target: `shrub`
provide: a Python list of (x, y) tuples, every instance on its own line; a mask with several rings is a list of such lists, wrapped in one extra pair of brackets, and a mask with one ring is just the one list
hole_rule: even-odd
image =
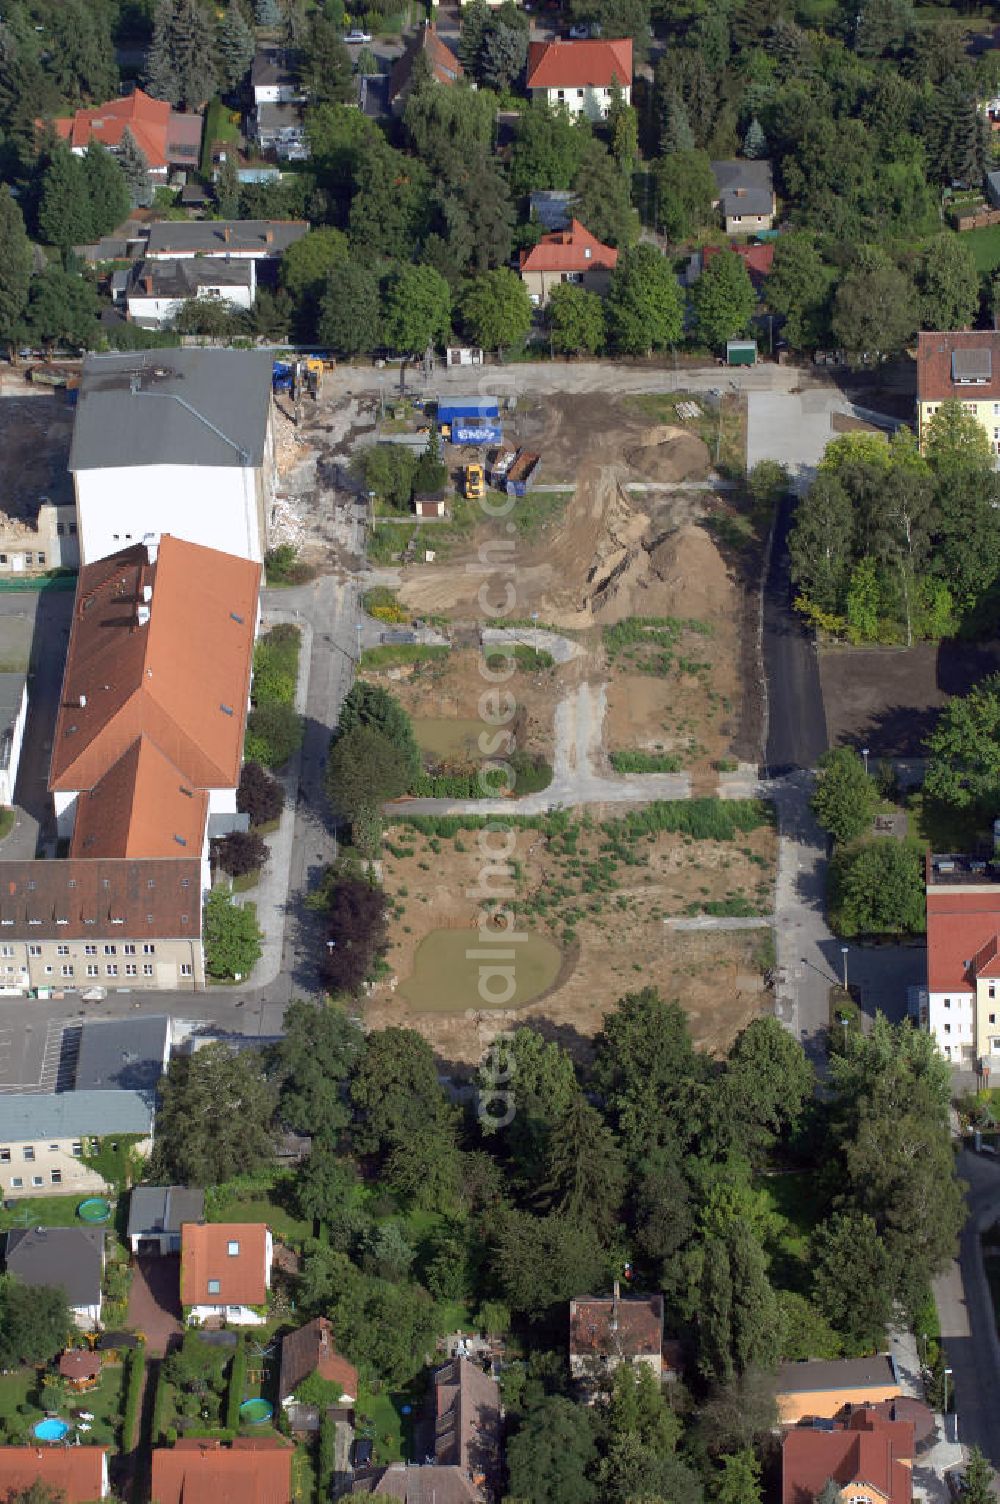
[(294, 545), (282, 544), (265, 554), (266, 582), (268, 586), (286, 586), (304, 583), (312, 577), (312, 571), (299, 557)]
[(386, 896), (381, 889), (363, 880), (348, 878), (337, 882), (331, 894), (327, 912), (327, 939), (325, 971), (332, 990), (357, 995), (370, 976), (377, 960), (386, 949)]
[(302, 720), (291, 706), (280, 704), (263, 704), (255, 707), (248, 716), (245, 749), (246, 758), (273, 769), (283, 766), (301, 745), (303, 736)]
[(235, 1431), (240, 1425), (240, 1406), (243, 1400), (246, 1381), (246, 1360), (245, 1335), (241, 1332), (238, 1336), (230, 1368), (227, 1396), (225, 1424), (228, 1429)]
[(133, 1447), (142, 1393), (145, 1364), (145, 1344), (141, 1341), (138, 1346), (129, 1352), (126, 1361), (125, 1388), (125, 1400), (123, 1409), (121, 1449), (127, 1453)]
[(676, 754), (650, 753), (633, 750), (611, 752), (609, 760), (613, 769), (620, 774), (667, 773), (677, 773), (682, 766), (681, 759)]
[(411, 784), (411, 770), (404, 752), (379, 730), (371, 726), (357, 725), (337, 739), (331, 749), (325, 772), (326, 793), (332, 807), (341, 814), (353, 819), (363, 810), (378, 806), (383, 802), (405, 793)]
[(281, 784), (271, 776), (257, 762), (246, 762), (242, 768), (237, 793), (237, 811), (249, 815), (251, 827), (269, 824), (279, 819), (284, 806), (284, 791)]
[(812, 809), (820, 826), (838, 841), (850, 841), (864, 833), (870, 826), (879, 802), (878, 789), (873, 779), (869, 778), (862, 760), (852, 747), (839, 747), (826, 753), (820, 760), (817, 784), (812, 800)]
[(268, 859), (269, 851), (265, 841), (255, 833), (234, 831), (213, 842), (214, 854), (221, 869), (232, 877), (241, 877), (260, 870)]
[(832, 927), (840, 935), (922, 933), (926, 926), (923, 859), (921, 851), (917, 846), (890, 839), (879, 839), (839, 851), (830, 868), (830, 914)]

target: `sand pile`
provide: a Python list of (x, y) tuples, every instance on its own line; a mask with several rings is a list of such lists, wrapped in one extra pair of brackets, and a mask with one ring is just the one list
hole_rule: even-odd
[(639, 478), (656, 483), (675, 484), (686, 480), (695, 481), (707, 479), (711, 472), (711, 460), (708, 448), (700, 437), (677, 428), (666, 427), (651, 431), (648, 443), (624, 452), (627, 463)]
[(730, 603), (730, 585), (727, 567), (710, 535), (700, 526), (686, 526), (646, 545), (650, 574), (658, 585), (659, 613), (707, 620)]

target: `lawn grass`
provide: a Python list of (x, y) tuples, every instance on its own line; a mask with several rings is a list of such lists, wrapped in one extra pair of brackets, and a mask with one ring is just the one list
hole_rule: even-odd
[(928, 798), (921, 790), (912, 794), (907, 801), (910, 839), (923, 848), (939, 853), (954, 852), (974, 852), (983, 842), (992, 846), (992, 831), (977, 811), (955, 809)]
[(1000, 266), (1000, 225), (993, 225), (966, 231), (960, 235), (961, 243), (972, 251), (977, 272), (981, 274), (990, 272)]
[(229, 119), (230, 112), (220, 99), (216, 98), (209, 105), (206, 111), (202, 142), (202, 148), (200, 168), (203, 175), (210, 175), (212, 163), (212, 148), (216, 142), (235, 143), (239, 138), (239, 127)]
[(15, 813), (13, 809), (9, 807), (0, 807), (0, 840), (7, 836), (14, 827), (15, 819)]
[[(382, 1391), (375, 1394), (361, 1381), (355, 1410), (358, 1435), (369, 1437), (374, 1443), (374, 1461), (379, 1464), (403, 1460), (414, 1461), (413, 1432), (413, 1421), (424, 1399), (427, 1381), (426, 1370), (422, 1370), (403, 1390), (392, 1394)], [(409, 1414), (403, 1414), (403, 1406), (409, 1406)]]
[(11, 1210), (0, 1206), (0, 1232), (15, 1228), (39, 1225), (46, 1226), (73, 1226), (84, 1225), (76, 1214), (76, 1207), (86, 1198), (80, 1194), (59, 1196), (24, 1198), (16, 1201), (16, 1205)]
[(316, 1471), (312, 1446), (307, 1443), (300, 1443), (296, 1446), (292, 1461), (292, 1491), (294, 1504), (311, 1504), (316, 1494)]
[(0, 1375), (0, 1420), (6, 1420), (15, 1415), (19, 1406), (28, 1402), (28, 1394), (37, 1387), (37, 1374), (32, 1369), (22, 1369), (12, 1373)]
[(293, 1175), (287, 1171), (276, 1171), (271, 1188), (259, 1186), (251, 1190), (238, 1186), (221, 1187), (209, 1193), (206, 1208), (207, 1220), (214, 1223), (234, 1222), (239, 1223), (265, 1222), (281, 1241), (300, 1244), (313, 1235), (313, 1221), (297, 1217), (287, 1204), (287, 1189)]
[(363, 670), (374, 670), (385, 669), (408, 665), (419, 667), (448, 655), (450, 648), (446, 645), (429, 645), (418, 643), (405, 643), (401, 644), (386, 644), (362, 650), (359, 667)]
[[(530, 491), (522, 498), (513, 499), (513, 504), (508, 520), (513, 522), (518, 534), (523, 538), (530, 539), (540, 534), (549, 526), (560, 519), (572, 499), (573, 492), (540, 489)], [(500, 499), (503, 493), (490, 492), (491, 499)]]

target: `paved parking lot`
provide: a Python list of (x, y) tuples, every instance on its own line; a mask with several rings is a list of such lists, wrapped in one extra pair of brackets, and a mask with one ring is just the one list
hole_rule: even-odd
[(809, 480), (834, 432), (831, 426), (832, 414), (849, 412), (849, 405), (835, 388), (817, 388), (795, 393), (753, 391), (748, 393), (748, 468), (764, 459), (779, 460), (801, 484)]

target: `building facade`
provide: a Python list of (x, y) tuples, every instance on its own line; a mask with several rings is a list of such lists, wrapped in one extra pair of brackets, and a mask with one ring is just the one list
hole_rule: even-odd
[(919, 1002), (919, 1023), (931, 1033), (945, 1058), (954, 1064), (976, 1069), (987, 1076), (1000, 1068), (1000, 863), (994, 858), (935, 853), (928, 858), (926, 872), (927, 939), (927, 987)]
[(626, 104), (630, 103), (633, 71), (633, 51), (631, 38), (606, 40), (529, 42), (527, 66), (527, 89), (532, 100), (540, 100), (571, 115), (582, 115), (593, 121), (605, 120), (617, 89)]
[(44, 574), (58, 568), (77, 569), (80, 561), (78, 541), (76, 507), (71, 504), (55, 504), (43, 500), (34, 522), (0, 513), (0, 576), (28, 576)]
[(930, 423), (945, 401), (958, 401), (965, 412), (974, 416), (985, 433), (993, 455), (1000, 454), (1000, 330), (923, 331), (918, 335), (917, 358), (917, 404), (918, 438), (922, 450), (925, 445)]
[(132, 1090), (106, 1090), (0, 1095), (0, 1186), (4, 1197), (38, 1197), (64, 1194), (85, 1196), (105, 1194), (110, 1187), (101, 1174), (84, 1160), (97, 1152), (103, 1139), (125, 1134), (137, 1136), (138, 1151), (147, 1156), (152, 1150), (153, 1108), (151, 1095)]
[(13, 804), (28, 704), (26, 675), (21, 673), (0, 673), (0, 805), (9, 806)]
[(178, 260), (150, 259), (135, 268), (126, 285), (124, 297), (128, 318), (146, 327), (159, 328), (172, 323), (187, 301), (202, 301), (223, 304), (235, 312), (251, 310), (256, 298), (256, 262), (253, 258), (231, 261), (216, 257), (198, 257)]
[(148, 534), (163, 533), (260, 563), (267, 549), (267, 525), (276, 489), (276, 473), (271, 388), (271, 357), (266, 353), (203, 349), (169, 349), (125, 355), (89, 355), (85, 360), (69, 464), (74, 484), (81, 563), (87, 565), (140, 541)]
[(748, 235), (758, 234), (772, 229), (777, 209), (770, 162), (764, 160), (733, 159), (714, 161), (711, 165), (716, 184), (718, 197), (714, 203), (720, 213), (727, 234)]

